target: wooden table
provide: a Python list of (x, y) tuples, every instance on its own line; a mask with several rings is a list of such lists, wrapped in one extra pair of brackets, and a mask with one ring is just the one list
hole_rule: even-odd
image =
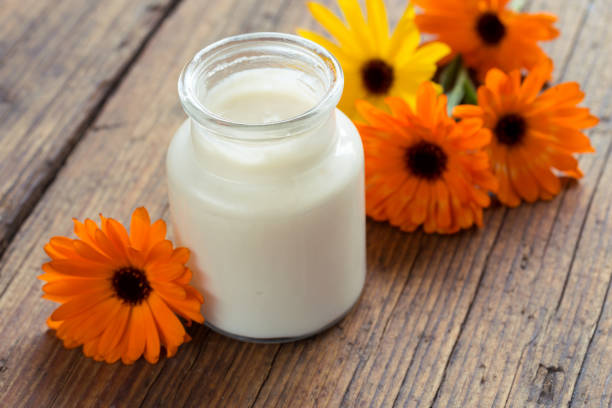
[[(146, 205), (154, 217), (168, 218), (164, 163), (165, 149), (175, 129), (184, 119), (175, 88), (180, 69), (197, 50), (217, 39), (242, 32), (273, 30), (291, 32), (298, 26), (315, 27), (302, 0), (62, 0), (0, 0), (0, 407), (92, 406), (237, 407), (367, 406), (512, 407), (537, 406), (607, 407), (612, 405), (612, 173), (610, 120), (612, 112), (612, 2), (608, 0), (531, 0), (528, 9), (552, 11), (560, 17), (561, 38), (545, 47), (556, 62), (555, 81), (580, 81), (587, 94), (586, 103), (602, 121), (589, 135), (598, 153), (579, 157), (586, 177), (578, 183), (568, 183), (556, 199), (510, 210), (499, 206), (486, 211), (486, 227), (448, 237), (403, 233), (382, 223), (368, 222), (368, 280), (360, 303), (341, 324), (311, 339), (283, 345), (255, 345), (229, 340), (197, 324), (189, 329), (194, 341), (181, 347), (177, 356), (151, 365), (142, 360), (131, 366), (101, 364), (84, 357), (80, 349), (66, 351), (44, 324), (55, 305), (41, 299), (41, 284), (36, 278), (46, 257), (41, 248), (52, 235), (71, 235), (71, 218), (96, 217), (99, 211), (126, 222), (135, 206)], [(398, 19), (404, 0), (387, 1), (394, 21)]]

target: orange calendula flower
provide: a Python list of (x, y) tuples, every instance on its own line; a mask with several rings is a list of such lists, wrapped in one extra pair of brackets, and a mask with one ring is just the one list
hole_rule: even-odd
[(468, 66), (477, 70), (481, 80), (490, 68), (498, 68), (506, 72), (516, 69), (531, 69), (546, 57), (537, 42), (552, 40), (558, 36), (559, 32), (553, 25), (556, 20), (554, 15), (543, 13), (532, 14), (515, 12), (507, 8), (508, 0), (413, 0), (413, 4), (423, 8), (424, 13), (416, 17), (416, 23), (423, 32), (436, 34), (439, 40), (449, 45), (455, 53), (460, 53)]
[(561, 184), (553, 169), (573, 178), (581, 178), (582, 174), (572, 153), (595, 152), (589, 140), (580, 130), (595, 126), (599, 121), (586, 108), (575, 107), (585, 98), (577, 83), (573, 82), (553, 86), (540, 94), (543, 85), (552, 74), (553, 66), (551, 60), (545, 60), (533, 70), (521, 84), (521, 73), (517, 70), (507, 74), (494, 68), (486, 76), (485, 84), (478, 89), (479, 106), (469, 105), (455, 107), (454, 116), (466, 120), (481, 119), (493, 135), (491, 144), (488, 148), (494, 173), (499, 182), (498, 196), (501, 202), (510, 206), (518, 206), (522, 200), (532, 202), (541, 199), (550, 199), (560, 192)]
[(357, 109), (369, 124), (357, 124), (364, 144), (366, 163), (366, 210), (368, 215), (377, 220), (386, 220), (406, 231), (413, 231), (422, 224), (425, 232), (452, 233), (475, 224), (481, 226), (483, 219), (482, 208), (491, 204), (488, 192), (496, 189), (496, 181), (489, 169), (488, 156), (483, 149), (490, 141), (490, 133), (482, 129), (481, 119), (467, 120), (457, 123), (447, 115), (447, 99), (445, 95), (438, 96), (433, 84), (425, 82), (418, 88), (415, 111), (403, 98), (388, 97), (386, 101), (392, 113), (388, 114), (364, 101), (357, 101)]
[(148, 212), (143, 208), (137, 208), (132, 215), (130, 233), (116, 220), (101, 216), (101, 229), (92, 219), (86, 219), (84, 223), (74, 220), (77, 239), (54, 237), (43, 247), (52, 260), (42, 266), (44, 273), (39, 278), (47, 282), (43, 287), (43, 298), (62, 303), (46, 321), (68, 349), (83, 345), (84, 354), (97, 360), (112, 363), (120, 358), (126, 364), (131, 364), (143, 355), (147, 361), (154, 363), (158, 361), (161, 346), (165, 347), (168, 358), (175, 354), (179, 345), (190, 339), (176, 313), (189, 321), (204, 322), (200, 309), (204, 299), (189, 283), (193, 273), (185, 266), (190, 254), (187, 248), (174, 248), (171, 242), (165, 239), (166, 225), (162, 219), (151, 224)]

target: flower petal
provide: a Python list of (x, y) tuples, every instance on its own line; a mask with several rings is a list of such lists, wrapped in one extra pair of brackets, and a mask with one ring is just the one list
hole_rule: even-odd
[(147, 248), (148, 241), (151, 221), (147, 210), (143, 207), (138, 207), (132, 215), (130, 226), (130, 240), (131, 244), (135, 249), (143, 251)]

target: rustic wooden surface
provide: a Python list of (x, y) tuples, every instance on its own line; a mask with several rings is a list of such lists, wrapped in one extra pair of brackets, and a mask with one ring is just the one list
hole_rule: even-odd
[[(564, 191), (555, 200), (508, 210), (499, 206), (486, 211), (486, 227), (449, 237), (402, 233), (382, 223), (368, 222), (368, 277), (362, 301), (341, 324), (311, 339), (284, 345), (253, 345), (229, 340), (197, 325), (189, 329), (194, 341), (181, 347), (177, 356), (152, 366), (141, 360), (132, 366), (108, 365), (85, 358), (79, 350), (65, 350), (43, 323), (55, 305), (40, 298), (39, 268), (46, 258), (41, 248), (51, 235), (71, 235), (71, 217), (94, 217), (100, 212), (126, 222), (134, 207), (145, 204), (154, 217), (168, 217), (164, 165), (165, 148), (184, 116), (175, 89), (180, 68), (199, 49), (210, 42), (240, 32), (274, 30), (292, 32), (296, 26), (314, 26), (301, 0), (68, 1), (3, 0), (0, 9), (0, 298), (0, 406), (219, 406), (223, 407), (316, 406), (434, 406), (439, 407), (612, 406), (612, 164), (611, 156), (612, 42), (610, 0), (531, 0), (530, 10), (548, 10), (559, 15), (562, 38), (546, 47), (556, 62), (555, 80), (579, 80), (587, 93), (587, 104), (603, 121), (590, 135), (598, 153), (579, 158), (587, 176), (579, 183), (566, 182)], [(395, 21), (404, 1), (387, 1)]]

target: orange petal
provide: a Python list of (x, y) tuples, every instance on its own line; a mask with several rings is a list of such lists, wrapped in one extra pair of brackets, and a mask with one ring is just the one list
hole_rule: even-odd
[(416, 193), (415, 198), (411, 203), (409, 209), (411, 222), (415, 224), (422, 224), (426, 218), (429, 205), (430, 197), (430, 190), (428, 181), (421, 180), (418, 185)]
[(187, 294), (183, 288), (179, 285), (175, 284), (171, 282), (151, 281), (151, 286), (154, 290), (158, 292), (161, 297), (165, 300), (173, 298), (180, 299), (185, 299)]
[(139, 250), (143, 250), (147, 249), (151, 221), (147, 210), (143, 207), (139, 207), (133, 212), (130, 227), (130, 241), (133, 247)]
[(63, 296), (79, 296), (86, 293), (93, 292), (102, 292), (105, 290), (112, 290), (109, 279), (64, 279), (50, 282), (46, 284), (41, 289), (46, 293)]
[(458, 105), (453, 110), (453, 116), (463, 119), (474, 118), (480, 118), (484, 115), (484, 111), (480, 106), (476, 105)]
[(78, 254), (80, 256), (88, 260), (104, 264), (108, 264), (112, 262), (111, 258), (100, 252), (92, 246), (84, 241), (79, 240), (75, 240), (73, 244), (74, 245), (74, 249)]
[(143, 306), (143, 311), (142, 315), (146, 337), (146, 342), (144, 355), (146, 360), (150, 363), (158, 363), (160, 352), (160, 340), (158, 330), (152, 315), (152, 313), (148, 303), (144, 301)]
[(404, 99), (397, 97), (385, 97), (385, 102), (389, 107), (391, 111), (393, 116), (397, 117), (410, 116), (413, 114), (410, 106)]
[(185, 334), (184, 328), (178, 319), (163, 300), (153, 291), (147, 300), (160, 334), (160, 338), (167, 351), (167, 356), (170, 357), (175, 354), (179, 345), (183, 342)]
[[(92, 245), (95, 245), (93, 238), (94, 237), (93, 233), (97, 228), (96, 224), (90, 219), (86, 219), (84, 224), (80, 222), (76, 219), (73, 219), (74, 225), (74, 231), (77, 236), (83, 241), (88, 243)], [(93, 228), (89, 224), (93, 224)]]
[(95, 245), (105, 254), (110, 258), (118, 262), (122, 261), (126, 262), (127, 260), (125, 253), (122, 248), (117, 248), (104, 232), (99, 229), (94, 232)]
[(123, 305), (119, 310), (115, 318), (108, 325), (101, 336), (98, 346), (97, 354), (102, 355), (106, 355), (116, 348), (124, 335), (131, 313), (131, 306)]
[(46, 323), (50, 329), (56, 330), (62, 325), (63, 321), (56, 321), (54, 320), (50, 317), (48, 317), (46, 321)]
[(47, 263), (53, 270), (59, 273), (75, 277), (90, 278), (108, 278), (112, 273), (112, 266), (75, 259), (61, 259), (59, 260), (53, 260)]
[(437, 219), (437, 223), (440, 228), (446, 228), (450, 227), (451, 223), (451, 212), (449, 198), (449, 192), (447, 187), (442, 181), (438, 180), (435, 187), (436, 191)]
[(188, 262), (190, 256), (190, 252), (189, 249), (183, 247), (179, 247), (175, 249), (174, 248), (172, 255), (170, 259), (171, 262), (174, 262), (184, 264)]
[(100, 336), (112, 320), (116, 318), (120, 310), (123, 306), (121, 301), (114, 297), (112, 297), (97, 305), (79, 328), (79, 332), (75, 339), (84, 342), (89, 342), (93, 339)]
[(409, 204), (413, 199), (420, 180), (415, 177), (408, 177), (402, 186), (397, 191), (389, 201), (387, 208), (387, 213), (392, 224), (397, 225), (402, 225), (410, 218), (407, 210)]
[(106, 232), (108, 237), (115, 246), (116, 249), (122, 254), (126, 254), (126, 248), (130, 247), (129, 237), (125, 228), (122, 224), (115, 220), (110, 217), (107, 221), (107, 230)]
[(202, 295), (193, 286), (188, 285), (183, 288), (185, 289), (187, 293), (189, 298), (193, 298), (197, 300), (200, 304), (204, 304), (204, 299)]
[(153, 246), (149, 252), (147, 256), (147, 264), (151, 264), (156, 262), (165, 261), (169, 260), (173, 254), (173, 248), (172, 243), (168, 240), (162, 240)]
[(99, 341), (99, 338), (95, 338), (84, 343), (83, 350), (84, 354), (88, 357), (94, 357), (94, 356), (97, 352), (98, 345)]
[(508, 162), (510, 179), (515, 192), (526, 201), (533, 202), (538, 199), (539, 193), (538, 185), (526, 169), (528, 164), (523, 161), (518, 151), (514, 151), (508, 154)]
[(151, 225), (149, 235), (149, 240), (148, 245), (149, 249), (165, 239), (166, 233), (166, 223), (161, 219), (156, 221)]
[(520, 97), (525, 104), (531, 104), (537, 97), (543, 86), (550, 78), (554, 67), (551, 59), (547, 58), (535, 68), (530, 71), (522, 85), (520, 91)]
[(51, 317), (54, 320), (64, 320), (85, 312), (99, 304), (112, 295), (112, 293), (106, 288), (95, 291), (92, 291), (74, 298), (58, 307), (52, 314)]
[(416, 114), (422, 118), (429, 118), (433, 116), (433, 108), (436, 106), (437, 94), (433, 85), (429, 82), (423, 82), (419, 87), (417, 91), (417, 95)]
[(185, 266), (183, 264), (175, 263), (160, 263), (151, 265), (146, 268), (149, 279), (153, 281), (171, 281), (177, 279), (182, 276), (185, 270)]
[(189, 320), (195, 321), (199, 323), (204, 323), (204, 318), (201, 313), (201, 303), (197, 299), (193, 298), (180, 299), (174, 298), (169, 298), (165, 300), (167, 304), (173, 312)]
[(48, 244), (44, 245), (44, 249), (48, 256), (53, 259), (64, 259), (73, 257), (75, 253), (73, 242), (73, 240), (65, 237), (57, 236), (51, 238)]
[(138, 359), (144, 353), (146, 341), (146, 329), (144, 319), (144, 313), (145, 307), (148, 314), (148, 308), (141, 304), (132, 308), (132, 313), (127, 330), (128, 340), (128, 347), (126, 355), (129, 360), (134, 361)]
[(506, 162), (496, 162), (494, 170), (499, 183), (499, 188), (497, 194), (499, 200), (506, 205), (511, 207), (515, 207), (520, 204), (520, 200), (513, 188), (510, 182), (509, 170)]
[(188, 268), (185, 267), (182, 275), (175, 279), (175, 282), (182, 285), (186, 285), (189, 284), (192, 278), (192, 271)]

